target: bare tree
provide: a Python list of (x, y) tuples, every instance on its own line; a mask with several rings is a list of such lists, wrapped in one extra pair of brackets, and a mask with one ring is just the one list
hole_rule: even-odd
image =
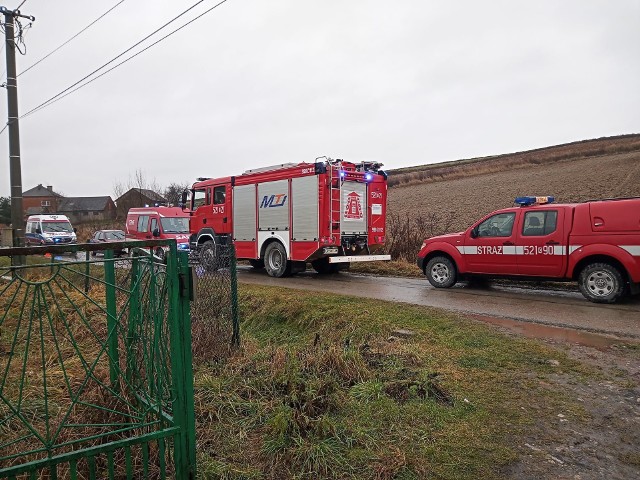
[[(126, 181), (115, 180), (113, 187), (115, 199), (122, 198), (117, 203), (117, 216), (122, 219), (127, 213), (130, 208), (142, 206), (145, 204), (145, 190), (149, 190), (159, 195), (163, 190), (155, 178), (148, 177), (147, 173), (141, 169), (137, 169), (131, 176), (131, 173)], [(135, 191), (126, 196), (133, 188)]]
[(164, 190), (164, 196), (167, 200), (168, 204), (176, 206), (181, 202), (182, 193), (190, 188), (190, 184), (186, 182), (178, 183), (175, 182), (168, 185)]
[(450, 229), (455, 216), (452, 212), (441, 212), (443, 211), (431, 212), (427, 212), (411, 215), (391, 214), (387, 216), (386, 250), (392, 257), (392, 259), (403, 259), (409, 261), (413, 261), (424, 239), (430, 237), (447, 233)]

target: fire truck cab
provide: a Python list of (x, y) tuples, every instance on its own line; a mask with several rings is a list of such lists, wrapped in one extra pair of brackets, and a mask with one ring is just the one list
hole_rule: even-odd
[(640, 293), (640, 198), (614, 199), (573, 204), (554, 204), (554, 197), (518, 197), (515, 202), (517, 206), (492, 212), (462, 232), (426, 239), (418, 255), (418, 265), (432, 285), (438, 288), (450, 287), (463, 277), (474, 276), (505, 277), (516, 279), (544, 279), (558, 281), (577, 281), (581, 292), (588, 300), (598, 303), (613, 303), (627, 293)]
[(332, 273), (344, 268), (352, 262), (390, 259), (389, 255), (374, 255), (384, 245), (387, 189), (386, 175), (380, 168), (380, 164), (365, 162), (358, 164), (337, 160), (327, 159), (316, 163), (284, 164), (250, 170), (241, 175), (214, 179), (200, 177), (191, 189), (190, 245), (192, 250), (198, 251), (205, 266), (214, 265), (218, 246), (234, 243), (238, 259), (247, 259), (254, 268), (265, 268), (270, 276), (283, 277), (304, 270), (308, 262), (320, 273)]

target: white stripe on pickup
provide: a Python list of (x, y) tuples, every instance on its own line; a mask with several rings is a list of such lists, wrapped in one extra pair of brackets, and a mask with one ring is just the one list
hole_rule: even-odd
[[(530, 250), (537, 247), (526, 246), (502, 245), (500, 246), (458, 246), (456, 247), (459, 252), (464, 255), (490, 254), (507, 255), (523, 255), (527, 254), (530, 255), (537, 250)], [(555, 255), (562, 256), (566, 254), (566, 247), (561, 245), (554, 245), (551, 253), (543, 253), (549, 255)], [(487, 248), (495, 250), (490, 253), (486, 251)]]
[(640, 245), (620, 245), (620, 247), (629, 253), (633, 256), (640, 256)]
[[(583, 245), (571, 245), (567, 247), (563, 245), (553, 245), (552, 252), (547, 253), (547, 251), (541, 252), (536, 251), (542, 247), (522, 246), (515, 246), (506, 245), (502, 246), (489, 246), (491, 247), (480, 246), (480, 252), (478, 246), (456, 246), (457, 250), (464, 255), (490, 254), (505, 255), (526, 255), (539, 254), (559, 256), (565, 256), (567, 253), (572, 254), (577, 250), (583, 247)], [(634, 256), (640, 256), (640, 245), (620, 245), (618, 246)], [(494, 250), (487, 253), (487, 248)], [(531, 250), (533, 248), (536, 250)]]

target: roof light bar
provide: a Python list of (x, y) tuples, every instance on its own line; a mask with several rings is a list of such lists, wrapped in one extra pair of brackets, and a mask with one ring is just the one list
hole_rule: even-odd
[(553, 196), (524, 196), (520, 197), (516, 197), (515, 201), (514, 203), (518, 205), (523, 206), (542, 205), (554, 202), (556, 198)]

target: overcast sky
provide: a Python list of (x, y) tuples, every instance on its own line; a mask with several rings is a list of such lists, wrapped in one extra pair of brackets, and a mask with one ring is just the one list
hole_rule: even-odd
[[(229, 0), (193, 24), (85, 88), (20, 121), (23, 189), (43, 183), (68, 196), (112, 195), (115, 181), (126, 181), (138, 168), (161, 185), (194, 181), (195, 177), (235, 175), (247, 169), (278, 163), (309, 161), (323, 155), (357, 161), (376, 160), (391, 168), (511, 152), (590, 138), (640, 132), (640, 0), (563, 1), (294, 0)], [(24, 114), (143, 38), (197, 0), (127, 0), (64, 48), (18, 78), (20, 114)], [(25, 38), (27, 54), (18, 58), (19, 73), (51, 51), (118, 2), (114, 0), (27, 0), (21, 11), (37, 18)], [(0, 195), (10, 195), (7, 130), (0, 137)], [(206, 0), (184, 19), (189, 19), (217, 3)], [(6, 120), (6, 100), (0, 101), (0, 115)], [(22, 0), (9, 0), (8, 7), (15, 8)], [(177, 21), (165, 33), (185, 22)]]

